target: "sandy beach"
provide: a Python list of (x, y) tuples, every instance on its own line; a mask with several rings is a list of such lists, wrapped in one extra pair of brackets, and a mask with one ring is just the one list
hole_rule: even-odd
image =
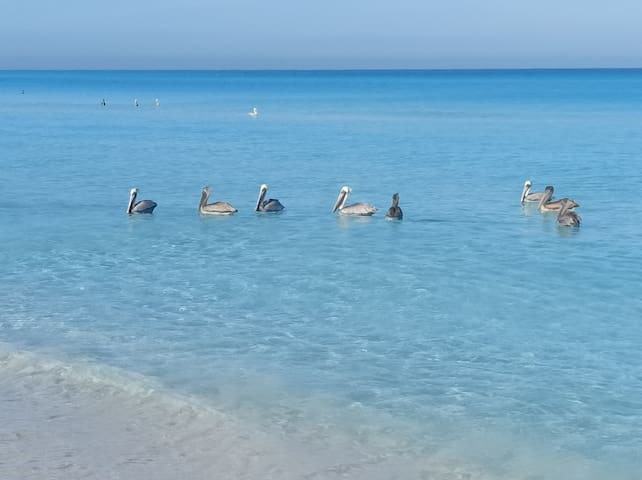
[(135, 388), (115, 375), (111, 379), (97, 378), (90, 368), (66, 365), (53, 361), (34, 360), (34, 355), (18, 352), (5, 353), (0, 360), (3, 374), (0, 378), (0, 477), (6, 479), (117, 479), (148, 478), (173, 480), (180, 477), (192, 479), (331, 479), (348, 478), (379, 479), (435, 478), (484, 478), (452, 467), (436, 466), (435, 459), (418, 463), (415, 457), (409, 465), (405, 454), (350, 441), (333, 432), (318, 438), (302, 438), (298, 432), (288, 432), (288, 426), (273, 425), (270, 431), (242, 424), (237, 419), (189, 401), (139, 386)]
[[(464, 462), (457, 452), (439, 447), (423, 456), (409, 445), (377, 444), (371, 440), (359, 443), (334, 431), (313, 437), (305, 436), (286, 425), (272, 425), (269, 430), (245, 424), (232, 417), (185, 400), (152, 391), (128, 391), (117, 385), (96, 380), (91, 389), (70, 381), (66, 366), (38, 371), (31, 367), (15, 369), (5, 357), (0, 363), (5, 373), (0, 382), (0, 478), (13, 480), (48, 479), (52, 480), (153, 478), (159, 480), (258, 479), (375, 479), (386, 480), (429, 479), (450, 480), (552, 478), (592, 479), (603, 478), (601, 470), (594, 465), (583, 465), (556, 457), (542, 444), (542, 451), (522, 450), (512, 452), (510, 439), (498, 444), (496, 439), (489, 439), (488, 445), (483, 445), (484, 438), (462, 439), (461, 447), (476, 463)], [(504, 468), (491, 471), (483, 465), (488, 454), (496, 464), (503, 454)], [(526, 474), (516, 477), (511, 474), (518, 468)], [(537, 461), (543, 457), (549, 458), (544, 464)]]

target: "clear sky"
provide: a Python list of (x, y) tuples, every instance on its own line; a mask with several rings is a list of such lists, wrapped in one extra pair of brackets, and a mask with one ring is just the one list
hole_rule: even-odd
[(451, 68), (642, 67), (642, 0), (246, 0), (0, 0), (0, 69), (114, 69), (248, 69), (293, 68), (298, 69), (329, 68)]

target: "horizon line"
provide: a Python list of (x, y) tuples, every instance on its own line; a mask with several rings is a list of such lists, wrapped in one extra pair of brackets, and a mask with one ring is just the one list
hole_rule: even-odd
[(642, 70), (642, 66), (587, 66), (583, 67), (447, 67), (413, 68), (367, 67), (343, 68), (336, 67), (312, 68), (224, 68), (119, 68), (42, 68), (38, 67), (32, 68), (6, 68), (0, 67), (0, 71), (7, 72), (33, 71), (52, 72), (115, 72), (119, 71), (162, 72), (369, 72), (412, 72), (467, 71), (471, 72), (492, 71), (575, 71), (600, 70), (604, 71), (615, 70)]

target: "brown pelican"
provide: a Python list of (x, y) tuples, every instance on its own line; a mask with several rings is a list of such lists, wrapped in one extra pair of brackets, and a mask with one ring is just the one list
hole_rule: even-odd
[(203, 187), (201, 199), (199, 205), (199, 211), (201, 214), (214, 215), (230, 215), (236, 213), (238, 210), (228, 203), (220, 201), (209, 204), (206, 203), (211, 193), (211, 188), (208, 186)]
[(528, 202), (539, 202), (543, 196), (544, 196), (545, 192), (530, 192), (532, 185), (531, 180), (526, 180), (524, 184), (522, 193), (521, 197), (521, 201), (522, 205)]
[(149, 200), (142, 200), (135, 203), (138, 192), (138, 188), (132, 188), (130, 192), (130, 197), (127, 209), (127, 213), (130, 214), (148, 213), (149, 214), (153, 213), (154, 208), (158, 205), (156, 202)]
[(386, 215), (386, 219), (396, 219), (401, 220), (403, 217), (403, 213), (401, 209), (398, 205), (399, 201), (399, 196), (396, 192), (392, 197), (392, 206), (388, 210)]
[(563, 200), (568, 200), (568, 210), (572, 210), (580, 205), (571, 199), (567, 198), (559, 199), (561, 200), (550, 201), (553, 194), (554, 190), (553, 186), (546, 186), (544, 194), (539, 203), (539, 208), (541, 212), (547, 212), (558, 211), (562, 208), (562, 204)]
[(340, 215), (370, 216), (374, 214), (378, 209), (372, 205), (365, 203), (355, 203), (351, 205), (345, 206), (348, 197), (351, 190), (349, 186), (343, 186), (340, 191), (332, 211), (333, 213), (338, 210)]
[(562, 226), (580, 226), (581, 221), (581, 217), (576, 213), (569, 210), (571, 200), (564, 198), (566, 199), (562, 199), (562, 206), (558, 214), (557, 219), (558, 224)]
[(267, 184), (262, 184), (260, 188), (259, 194), (256, 205), (255, 210), (257, 212), (277, 212), (285, 209), (278, 199), (273, 199), (263, 200), (267, 192), (268, 188)]

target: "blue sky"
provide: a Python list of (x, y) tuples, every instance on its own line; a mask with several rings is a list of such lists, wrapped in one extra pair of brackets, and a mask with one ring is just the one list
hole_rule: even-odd
[(642, 1), (638, 0), (422, 0), (172, 0), (2, 0), (0, 11), (0, 69), (42, 68), (77, 69), (160, 69), (371, 68), (477, 68), (642, 67)]

